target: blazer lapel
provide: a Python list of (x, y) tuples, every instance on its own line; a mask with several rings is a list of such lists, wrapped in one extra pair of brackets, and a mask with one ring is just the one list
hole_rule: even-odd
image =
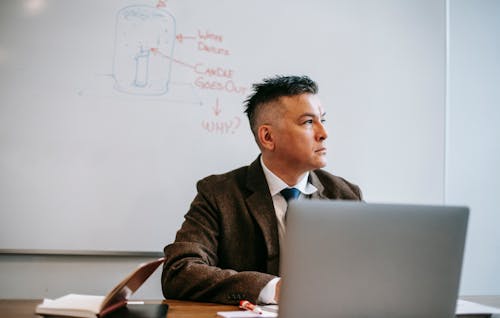
[(314, 171), (311, 171), (309, 175), (309, 181), (313, 186), (317, 188), (317, 191), (311, 195), (311, 199), (327, 199), (327, 196), (324, 195), (324, 187), (317, 176)]
[(267, 264), (268, 272), (272, 274), (278, 275), (279, 271), (279, 242), (276, 216), (272, 200), (264, 173), (260, 163), (260, 156), (248, 167), (247, 182), (247, 186), (251, 193), (246, 199), (250, 214), (252, 214), (260, 228), (264, 237), (266, 243), (267, 253)]

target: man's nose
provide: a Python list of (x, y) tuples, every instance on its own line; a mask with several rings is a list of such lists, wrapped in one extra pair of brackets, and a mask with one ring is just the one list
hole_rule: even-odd
[(328, 137), (328, 133), (326, 128), (323, 123), (319, 122), (317, 126), (316, 136), (318, 140), (324, 140)]

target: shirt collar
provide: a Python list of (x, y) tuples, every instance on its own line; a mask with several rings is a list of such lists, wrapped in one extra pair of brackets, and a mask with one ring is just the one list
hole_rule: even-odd
[[(271, 196), (278, 194), (282, 190), (289, 187), (284, 181), (274, 174), (271, 170), (267, 168), (263, 161), (262, 156), (260, 156), (260, 162), (262, 166), (264, 173), (270, 192)], [(291, 187), (297, 188), (302, 194), (309, 195), (317, 191), (317, 188), (308, 181), (310, 172), (307, 172), (299, 181), (297, 184)]]

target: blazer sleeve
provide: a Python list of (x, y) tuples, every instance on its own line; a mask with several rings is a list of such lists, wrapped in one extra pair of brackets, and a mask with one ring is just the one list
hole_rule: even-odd
[(256, 303), (261, 290), (275, 276), (257, 271), (243, 271), (239, 272), (232, 269), (219, 268), (218, 253), (221, 225), (220, 211), (215, 203), (215, 199), (209, 197), (216, 195), (209, 189), (210, 185), (202, 180), (197, 184), (198, 192), (173, 243), (165, 247), (164, 251), (166, 259), (162, 274), (162, 290), (165, 298), (183, 299), (230, 304), (237, 304), (241, 300), (246, 299)]

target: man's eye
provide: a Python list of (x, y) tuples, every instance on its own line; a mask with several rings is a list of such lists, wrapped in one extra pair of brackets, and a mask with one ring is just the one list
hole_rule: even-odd
[(322, 118), (321, 121), (321, 123), (325, 123), (326, 121), (326, 119)]
[(313, 122), (313, 120), (312, 119), (304, 121), (304, 124), (312, 124)]

